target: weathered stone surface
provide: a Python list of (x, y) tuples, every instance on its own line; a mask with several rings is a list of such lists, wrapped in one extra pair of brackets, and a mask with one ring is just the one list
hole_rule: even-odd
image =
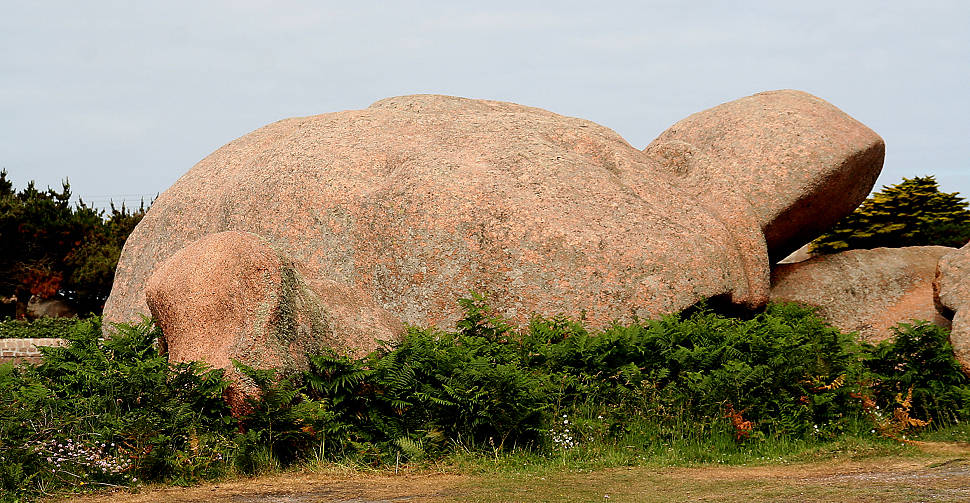
[(824, 100), (801, 91), (782, 90), (761, 93), (723, 104), (690, 116), (665, 131), (644, 150), (680, 179), (689, 192), (720, 212), (725, 221), (745, 221), (753, 219), (764, 232), (771, 261), (780, 260), (829, 228), (866, 198), (881, 170), (885, 151), (884, 142), (876, 133)]
[(822, 317), (844, 331), (857, 331), (861, 339), (876, 342), (892, 337), (891, 327), (900, 322), (908, 322), (914, 319), (928, 321), (949, 328), (950, 322), (937, 311), (934, 301), (933, 284), (938, 260), (954, 248), (936, 246), (899, 248), (878, 248), (870, 250), (852, 250), (836, 254), (818, 256), (802, 262), (777, 266), (772, 273), (771, 301), (776, 302), (797, 302), (817, 307)]
[(957, 359), (963, 367), (965, 372), (970, 376), (970, 243), (959, 249), (954, 250), (942, 257), (938, 264), (934, 281), (934, 289), (935, 299), (939, 308), (948, 314), (953, 314), (950, 338)]
[[(106, 321), (126, 321), (145, 311), (144, 284), (155, 269), (191, 241), (229, 229), (256, 233), (297, 264), (308, 281), (325, 280), (375, 303), (405, 323), (451, 327), (461, 314), (455, 301), (472, 290), (487, 292), (495, 309), (516, 322), (525, 322), (531, 314), (584, 316), (594, 328), (631, 316), (649, 317), (681, 310), (706, 297), (723, 296), (739, 304), (757, 306), (768, 300), (769, 268), (763, 228), (769, 230), (778, 250), (796, 238), (779, 231), (785, 218), (801, 222), (816, 210), (825, 222), (852, 210), (856, 193), (866, 195), (881, 167), (882, 143), (872, 132), (819, 99), (790, 90), (742, 99), (744, 103), (701, 113), (714, 125), (699, 137), (685, 136), (698, 156), (706, 156), (702, 178), (677, 174), (678, 155), (656, 155), (661, 146), (639, 152), (614, 132), (595, 123), (509, 103), (429, 95), (389, 98), (364, 109), (280, 121), (235, 140), (204, 159), (157, 199), (125, 245), (105, 313)], [(723, 190), (731, 210), (719, 209), (719, 197), (698, 197), (703, 190)], [(734, 152), (740, 159), (719, 174), (715, 168)], [(814, 196), (826, 189), (838, 194), (823, 203)], [(756, 133), (723, 131), (731, 127), (755, 129)], [(699, 180), (725, 179), (701, 188)], [(808, 174), (813, 166), (825, 173), (821, 177)]]
[(306, 281), (295, 265), (263, 238), (251, 233), (232, 231), (211, 234), (187, 245), (159, 265), (147, 282), (146, 299), (152, 314), (159, 321), (164, 335), (161, 344), (173, 362), (203, 361), (217, 368), (224, 368), (233, 384), (229, 392), (229, 403), (238, 410), (244, 396), (253, 394), (255, 388), (232, 366), (232, 359), (256, 368), (275, 368), (287, 373), (308, 368), (306, 354), (330, 347), (352, 354), (368, 351), (378, 346), (373, 334), (381, 334), (392, 340), (404, 330), (399, 322), (367, 299), (363, 299), (342, 287), (321, 281)]
[(30, 319), (36, 319), (44, 317), (76, 317), (77, 313), (75, 309), (65, 301), (57, 299), (43, 299), (36, 295), (32, 295), (29, 299), (26, 308), (26, 317)]
[(948, 313), (952, 313), (964, 305), (970, 303), (970, 242), (961, 248), (952, 250), (939, 260), (934, 281), (934, 291), (940, 308)]

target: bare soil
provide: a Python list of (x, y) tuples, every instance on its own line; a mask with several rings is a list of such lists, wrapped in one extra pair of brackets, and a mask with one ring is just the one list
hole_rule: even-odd
[(338, 502), (346, 503), (479, 501), (490, 502), (565, 501), (644, 502), (690, 501), (695, 502), (875, 502), (882, 503), (935, 501), (948, 502), (970, 501), (970, 444), (940, 443), (919, 443), (923, 455), (902, 458), (832, 459), (802, 463), (749, 466), (708, 466), (684, 468), (628, 467), (594, 470), (544, 471), (540, 473), (493, 472), (468, 474), (442, 472), (370, 473), (330, 468), (235, 480), (188, 488), (166, 487), (148, 487), (137, 493), (121, 492), (74, 497), (71, 501), (94, 503), (122, 501), (126, 503), (175, 502), (295, 503)]

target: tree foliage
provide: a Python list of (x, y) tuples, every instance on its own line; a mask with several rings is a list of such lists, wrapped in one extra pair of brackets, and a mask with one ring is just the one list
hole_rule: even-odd
[(902, 183), (885, 187), (870, 197), (851, 214), (840, 220), (832, 230), (816, 239), (811, 246), (812, 252), (820, 254), (833, 253), (854, 249), (870, 249), (880, 247), (895, 247), (936, 245), (960, 247), (970, 241), (970, 213), (967, 202), (956, 193), (940, 192), (938, 184), (933, 175), (924, 177), (904, 178)]
[(66, 180), (60, 190), (38, 190), (32, 181), (18, 192), (7, 178), (7, 171), (0, 171), (0, 295), (7, 297), (15, 295), (23, 303), (33, 294), (45, 298), (59, 297), (70, 300), (82, 312), (99, 312), (110, 290), (116, 265), (125, 240), (146, 211), (144, 204), (133, 212), (124, 206), (119, 209), (112, 204), (109, 212), (89, 207), (82, 200), (72, 206), (70, 186)]

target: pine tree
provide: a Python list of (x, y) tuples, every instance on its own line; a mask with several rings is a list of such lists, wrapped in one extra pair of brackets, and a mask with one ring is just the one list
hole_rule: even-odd
[(23, 189), (16, 191), (5, 170), (0, 170), (0, 296), (17, 296), (22, 303), (32, 295), (48, 298), (56, 296), (70, 300), (79, 311), (99, 313), (110, 291), (117, 262), (125, 240), (147, 211), (144, 203), (134, 212), (123, 205), (119, 211), (112, 203), (110, 214), (86, 205), (82, 200), (72, 206), (70, 184), (65, 180), (60, 191), (50, 189), (38, 190), (32, 181)]
[(936, 245), (960, 247), (970, 241), (970, 212), (967, 201), (956, 193), (944, 193), (939, 191), (938, 183), (932, 175), (923, 177), (904, 178), (902, 183), (884, 187), (865, 201), (851, 214), (840, 220), (832, 230), (816, 239), (811, 245), (812, 252), (818, 254), (833, 253), (854, 249), (868, 249), (880, 247), (894, 247)]

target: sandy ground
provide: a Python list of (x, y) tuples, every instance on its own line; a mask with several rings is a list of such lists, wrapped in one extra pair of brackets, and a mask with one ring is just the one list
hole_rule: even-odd
[(399, 502), (500, 501), (637, 501), (758, 502), (762, 501), (849, 502), (874, 502), (883, 503), (933, 501), (949, 502), (970, 501), (970, 444), (923, 443), (924, 456), (854, 460), (828, 460), (806, 463), (753, 466), (710, 466), (687, 468), (624, 467), (589, 471), (572, 471), (519, 474), (510, 473), (462, 474), (435, 472), (403, 473), (366, 473), (335, 469), (287, 473), (184, 488), (168, 487), (147, 487), (136, 493), (116, 492), (64, 499), (84, 503), (122, 502), (129, 503), (167, 502), (300, 503), (334, 502), (351, 503)]

